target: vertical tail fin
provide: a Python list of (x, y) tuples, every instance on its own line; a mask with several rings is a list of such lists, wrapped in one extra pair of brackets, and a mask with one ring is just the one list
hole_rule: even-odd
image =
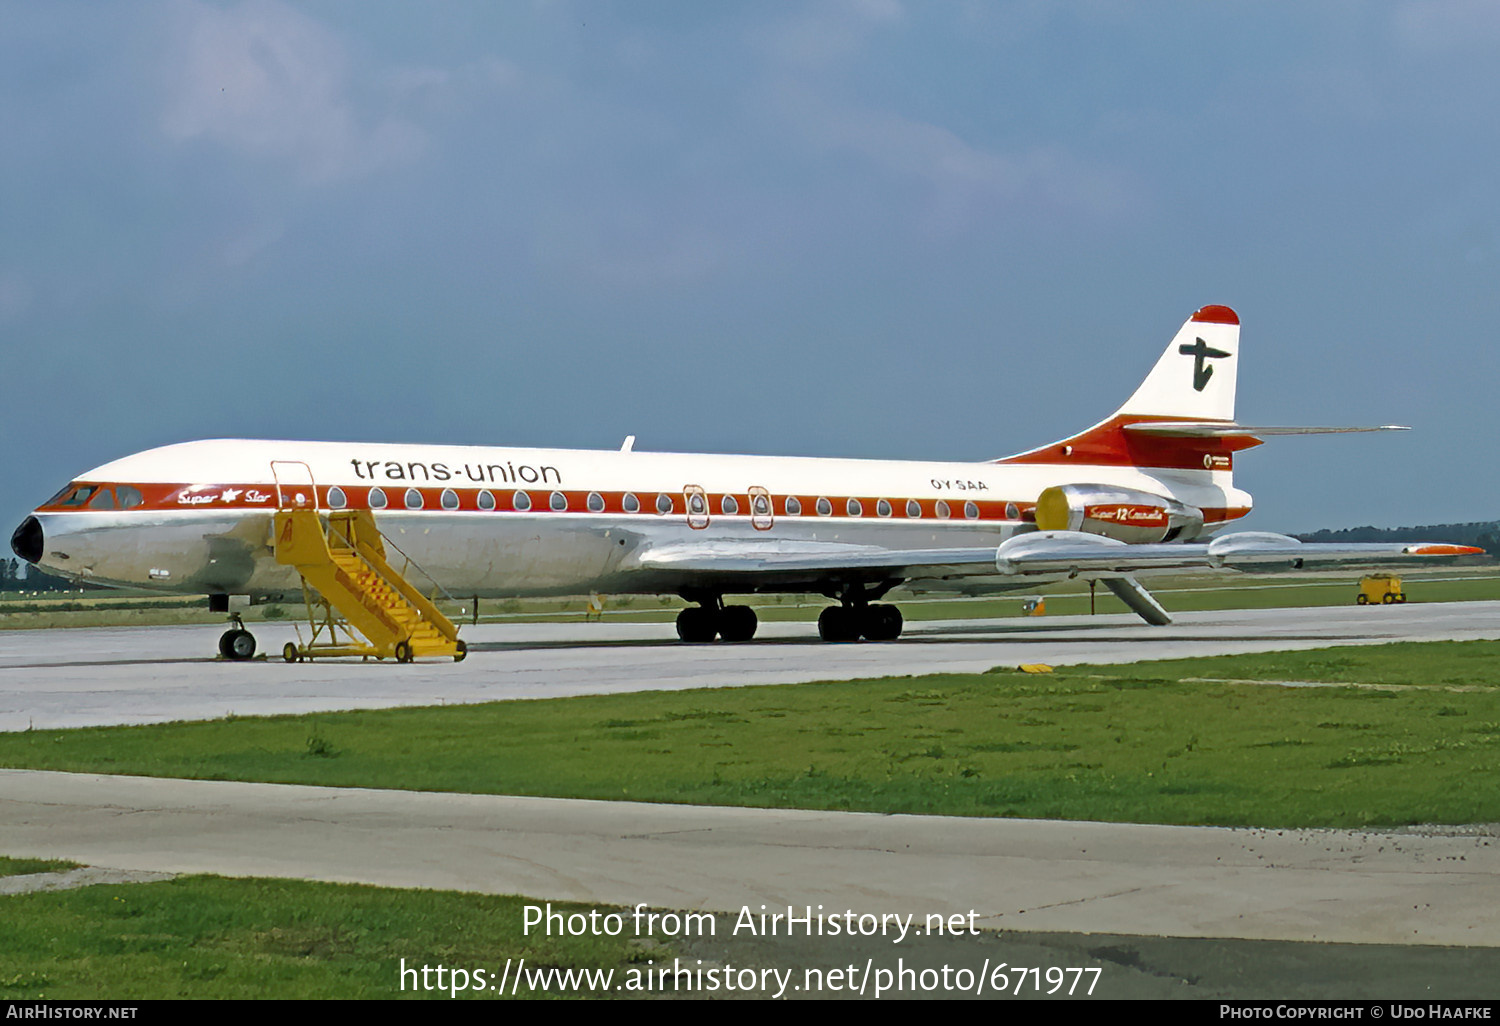
[(1134, 415), (1156, 419), (1212, 420), (1230, 422), (1234, 420), (1240, 325), (1236, 313), (1226, 306), (1210, 305), (1199, 310), (1184, 324), (1138, 389), (1117, 412), (1117, 416)]
[[(1201, 426), (1206, 422), (1234, 423), (1240, 325), (1238, 316), (1228, 306), (1208, 305), (1195, 312), (1178, 331), (1143, 382), (1114, 415), (1078, 435), (996, 461), (1000, 463), (1123, 466), (1206, 472), (1231, 470), (1233, 451), (1259, 444), (1259, 440), (1245, 435), (1167, 434), (1163, 428), (1174, 420)], [(1131, 431), (1130, 424), (1152, 423), (1152, 430)]]

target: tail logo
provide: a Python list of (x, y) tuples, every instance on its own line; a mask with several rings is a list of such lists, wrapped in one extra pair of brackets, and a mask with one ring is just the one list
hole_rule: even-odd
[(1231, 353), (1209, 347), (1202, 338), (1197, 338), (1194, 345), (1179, 345), (1180, 354), (1194, 356), (1193, 389), (1202, 393), (1213, 374), (1213, 367), (1207, 364), (1207, 360), (1229, 357)]

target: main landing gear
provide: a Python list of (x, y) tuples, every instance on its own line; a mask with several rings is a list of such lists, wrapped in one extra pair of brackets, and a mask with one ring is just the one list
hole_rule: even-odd
[[(887, 582), (876, 586), (850, 585), (839, 591), (827, 592), (828, 597), (838, 599), (841, 605), (825, 608), (818, 617), (819, 636), (826, 642), (893, 641), (900, 637), (905, 620), (897, 606), (870, 601), (882, 597), (899, 582)], [(694, 593), (681, 596), (699, 605), (679, 611), (676, 621), (678, 637), (685, 642), (713, 642), (716, 638), (728, 642), (744, 642), (754, 638), (758, 624), (755, 612), (748, 606), (724, 605), (720, 595)]]
[(753, 639), (758, 626), (758, 617), (749, 606), (724, 606), (721, 596), (683, 596), (701, 605), (681, 610), (676, 621), (678, 637), (685, 642), (713, 642), (716, 637), (728, 642), (743, 642)]
[(841, 591), (829, 591), (824, 594), (841, 602), (839, 606), (825, 608), (819, 616), (818, 624), (820, 637), (826, 642), (857, 642), (862, 638), (869, 641), (891, 641), (899, 638), (905, 621), (897, 606), (871, 601), (881, 598), (900, 582), (889, 581), (876, 586), (848, 585)]
[(898, 607), (886, 604), (850, 604), (825, 608), (819, 616), (818, 626), (821, 639), (826, 642), (856, 642), (862, 638), (871, 641), (890, 641), (899, 638), (905, 621)]

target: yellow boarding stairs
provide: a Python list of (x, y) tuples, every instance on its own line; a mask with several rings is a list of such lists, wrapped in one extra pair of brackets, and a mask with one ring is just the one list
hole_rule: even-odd
[[(392, 657), (402, 664), (424, 656), (444, 656), (460, 662), (466, 655), (466, 643), (457, 637), (457, 628), (435, 605), (387, 562), (383, 540), (370, 511), (348, 510), (326, 514), (326, 525), (314, 508), (280, 509), (274, 516), (273, 546), (277, 562), (294, 567), (301, 576), (313, 634), (309, 643), (287, 643), (282, 652), (287, 662), (330, 656)], [(348, 639), (339, 641), (337, 630), (342, 629)]]

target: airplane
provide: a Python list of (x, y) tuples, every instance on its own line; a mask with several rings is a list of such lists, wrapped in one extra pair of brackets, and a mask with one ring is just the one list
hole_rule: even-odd
[[(71, 482), (24, 520), (11, 537), (14, 553), (49, 573), (82, 582), (209, 596), (211, 609), (229, 612), (228, 596), (289, 594), (301, 587), (296, 570), (275, 560), (272, 521), (277, 509), (370, 510), (384, 536), (450, 594), (483, 598), (585, 594), (673, 594), (693, 603), (676, 617), (677, 635), (685, 642), (745, 642), (754, 637), (758, 621), (751, 607), (724, 603), (726, 595), (813, 592), (834, 601), (818, 617), (819, 636), (828, 642), (895, 641), (904, 629), (900, 607), (881, 600), (899, 586), (978, 593), (1026, 590), (1069, 579), (1100, 581), (1148, 624), (1167, 624), (1171, 618), (1138, 578), (1188, 570), (1252, 571), (1459, 556), (1481, 549), (1447, 544), (1305, 544), (1285, 535), (1224, 529), (1251, 513), (1252, 497), (1232, 483), (1235, 455), (1271, 436), (1406, 428), (1249, 426), (1234, 420), (1240, 321), (1228, 306), (1208, 305), (1191, 314), (1137, 389), (1113, 415), (1078, 434), (1019, 454), (982, 462), (936, 462), (635, 452), (633, 436), (617, 451), (220, 439), (165, 445), (107, 463)], [(234, 660), (253, 657), (256, 642), (238, 621), (220, 642), (221, 653)]]

